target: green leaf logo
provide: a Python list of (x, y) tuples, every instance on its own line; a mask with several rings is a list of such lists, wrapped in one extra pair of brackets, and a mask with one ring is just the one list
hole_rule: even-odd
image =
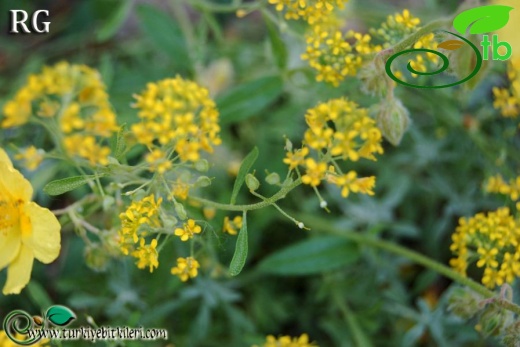
[(501, 5), (489, 5), (468, 10), (461, 13), (454, 19), (453, 25), (456, 30), (463, 35), (466, 34), (467, 29), (470, 29), (469, 34), (486, 34), (503, 28), (509, 22), (509, 13), (513, 8), (513, 7)]
[(73, 320), (77, 318), (74, 312), (65, 306), (56, 305), (51, 307), (47, 310), (45, 315), (48, 320), (57, 326), (66, 326)]

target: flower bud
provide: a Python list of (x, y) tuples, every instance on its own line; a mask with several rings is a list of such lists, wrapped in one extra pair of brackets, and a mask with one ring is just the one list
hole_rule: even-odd
[(169, 215), (168, 217), (162, 218), (162, 221), (165, 229), (168, 230), (172, 230), (178, 222), (176, 218), (172, 216)]
[(265, 179), (267, 183), (271, 185), (275, 185), (280, 183), (280, 176), (276, 173), (272, 172), (274, 173), (270, 173)]
[(107, 267), (109, 261), (109, 257), (106, 251), (97, 244), (93, 244), (85, 248), (84, 255), (87, 266), (94, 270), (99, 272), (104, 271)]
[(212, 220), (215, 217), (216, 213), (216, 209), (212, 207), (204, 207), (203, 209), (203, 213), (204, 217), (208, 220)]
[(206, 187), (211, 185), (211, 180), (209, 177), (205, 176), (200, 176), (195, 183), (195, 187), (202, 187), (200, 188)]
[(187, 218), (187, 214), (185, 209), (183, 205), (181, 203), (177, 203), (176, 201), (175, 206), (175, 211), (180, 220), (184, 220)]
[(463, 319), (468, 320), (475, 316), (481, 309), (479, 303), (482, 299), (481, 297), (469, 290), (464, 288), (455, 288), (451, 293), (448, 300), (449, 303), (448, 310), (452, 311), (455, 314)]
[(245, 181), (247, 186), (250, 190), (250, 191), (254, 191), (258, 189), (260, 185), (259, 181), (258, 180), (253, 174), (250, 173), (246, 175)]
[(388, 87), (386, 80), (388, 77), (385, 70), (384, 65), (380, 62), (381, 58), (376, 58), (375, 60), (361, 68), (358, 74), (358, 77), (362, 83), (362, 87), (361, 90), (366, 94), (380, 97), (386, 94)]
[(497, 335), (503, 330), (509, 321), (510, 315), (509, 311), (501, 308), (495, 304), (489, 304), (484, 310), (479, 319), (480, 332), (485, 336)]
[(392, 99), (390, 100), (386, 100), (376, 107), (377, 111), (377, 119), (378, 125), (383, 135), (392, 145), (396, 146), (400, 143), (402, 138), (409, 126), (410, 120), (408, 111), (402, 104), (400, 100), (396, 99)]
[(103, 199), (102, 205), (103, 211), (108, 211), (115, 203), (115, 198), (107, 195)]
[(209, 169), (209, 164), (207, 160), (205, 159), (201, 159), (194, 163), (194, 165), (195, 169), (200, 172), (207, 172)]

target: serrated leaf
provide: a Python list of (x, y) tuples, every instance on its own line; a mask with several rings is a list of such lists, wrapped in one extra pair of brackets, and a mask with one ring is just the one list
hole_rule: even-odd
[(42, 190), (47, 194), (52, 196), (64, 194), (65, 193), (76, 189), (88, 183), (90, 180), (95, 179), (96, 176), (92, 175), (85, 176), (78, 176), (70, 177), (63, 179), (56, 180), (49, 183)]
[(237, 238), (235, 251), (232, 259), (230, 265), (229, 272), (231, 276), (237, 276), (242, 270), (245, 264), (247, 258), (248, 252), (248, 245), (247, 222), (247, 215), (245, 211), (243, 213), (242, 227), (240, 230)]
[(337, 269), (352, 263), (358, 259), (360, 254), (356, 244), (344, 238), (331, 236), (327, 237), (312, 238), (290, 246), (269, 256), (260, 263), (259, 270), (267, 273), (279, 275), (307, 275), (316, 274), (331, 270)]
[(192, 66), (188, 52), (186, 41), (181, 30), (174, 19), (170, 17), (167, 13), (151, 5), (143, 5), (137, 6), (136, 12), (139, 19), (139, 23), (144, 33), (157, 48), (167, 54), (175, 65), (176, 68), (185, 69), (191, 69)]
[(258, 148), (255, 146), (251, 152), (246, 156), (242, 162), (236, 179), (234, 185), (231, 197), (231, 204), (235, 204), (239, 191), (243, 184), (245, 180), (246, 176), (250, 170), (252, 166), (258, 157)]
[(261, 78), (238, 85), (216, 99), (217, 106), (219, 110), (221, 123), (223, 125), (243, 120), (259, 114), (282, 94), (283, 88), (283, 82), (281, 78), (277, 76), (270, 76)]
[(74, 312), (68, 308), (64, 306), (58, 305), (54, 305), (56, 306), (52, 306), (46, 311), (45, 318), (52, 323), (57, 326), (66, 326), (73, 320), (77, 318)]
[(447, 40), (449, 41), (445, 41), (439, 44), (438, 47), (439, 48), (447, 50), (451, 50), (451, 51), (460, 49), (463, 45), (464, 44), (462, 41), (458, 40)]
[(286, 69), (287, 64), (287, 60), (288, 54), (286, 46), (282, 39), (281, 40), (280, 34), (277, 29), (274, 25), (271, 20), (270, 20), (264, 15), (265, 22), (267, 27), (272, 51), (275, 61), (278, 67), (282, 70)]
[(513, 8), (513, 7), (501, 5), (488, 5), (467, 10), (461, 13), (454, 19), (453, 24), (454, 28), (464, 36), (469, 27), (470, 31), (470, 34), (486, 34), (503, 28), (509, 22), (509, 13)]

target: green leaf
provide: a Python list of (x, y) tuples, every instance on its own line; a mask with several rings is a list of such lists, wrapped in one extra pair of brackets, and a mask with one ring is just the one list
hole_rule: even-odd
[(190, 70), (192, 66), (190, 61), (186, 42), (181, 30), (174, 19), (171, 18), (166, 12), (162, 11), (151, 5), (139, 5), (136, 10), (140, 25), (144, 33), (157, 48), (161, 50), (169, 56), (175, 64), (176, 68)]
[(63, 194), (70, 191), (77, 189), (96, 177), (97, 176), (91, 175), (85, 176), (78, 176), (70, 177), (63, 179), (56, 180), (49, 183), (42, 190), (47, 194), (53, 196)]
[(456, 30), (463, 35), (466, 34), (467, 29), (470, 28), (470, 34), (486, 34), (500, 29), (508, 23), (509, 19), (509, 13), (513, 8), (513, 7), (501, 5), (488, 5), (467, 10), (459, 14), (453, 21), (453, 25)]
[(312, 238), (290, 246), (269, 256), (259, 264), (259, 270), (267, 273), (279, 275), (308, 275), (321, 273), (325, 271), (333, 270), (355, 262), (359, 258), (360, 253), (356, 245), (350, 241), (344, 238), (331, 236), (327, 237)]
[(246, 156), (242, 162), (236, 179), (234, 185), (231, 197), (231, 204), (235, 204), (238, 193), (245, 180), (247, 174), (258, 157), (258, 148), (255, 146), (251, 152)]
[(31, 280), (27, 287), (29, 297), (34, 304), (39, 307), (44, 308), (52, 306), (52, 301), (48, 294), (40, 283), (34, 280)]
[(77, 318), (74, 312), (65, 306), (56, 305), (52, 306), (46, 311), (45, 318), (57, 326), (66, 326), (73, 320)]
[(242, 227), (240, 230), (237, 238), (235, 252), (231, 262), (229, 272), (231, 276), (237, 276), (242, 270), (245, 264), (247, 258), (248, 252), (248, 246), (247, 223), (247, 214), (244, 210), (243, 215)]
[(287, 64), (287, 60), (288, 54), (286, 46), (282, 39), (281, 40), (280, 34), (277, 29), (274, 25), (271, 20), (270, 20), (264, 15), (265, 22), (267, 26), (269, 38), (270, 40), (272, 52), (276, 63), (280, 70), (285, 70)]
[(119, 130), (111, 139), (111, 151), (113, 156), (119, 161), (122, 159), (127, 146), (125, 137), (126, 129), (126, 124), (122, 124), (124, 125), (121, 125)]
[(275, 101), (281, 94), (283, 90), (283, 82), (281, 78), (277, 76), (270, 76), (261, 78), (253, 81), (244, 83), (233, 88), (221, 96), (217, 98), (216, 102), (220, 113), (221, 124), (227, 124), (243, 120), (259, 114), (267, 107)]
[(98, 42), (103, 42), (113, 37), (117, 32), (119, 28), (123, 25), (125, 21), (128, 17), (131, 11), (134, 2), (129, 0), (121, 0), (116, 9), (112, 11), (109, 17), (101, 28), (97, 33), (96, 38)]

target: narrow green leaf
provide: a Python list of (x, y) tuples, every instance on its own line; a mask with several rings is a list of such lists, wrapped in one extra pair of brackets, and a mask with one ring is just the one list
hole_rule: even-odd
[(234, 185), (231, 197), (231, 204), (235, 204), (239, 191), (245, 180), (247, 174), (258, 157), (258, 148), (255, 146), (251, 152), (246, 156), (242, 162), (236, 179)]
[(98, 42), (103, 42), (113, 37), (117, 32), (119, 28), (123, 25), (125, 21), (128, 17), (131, 11), (134, 2), (129, 0), (123, 0), (119, 2), (117, 8), (113, 10), (109, 17), (104, 24), (97, 33), (96, 38)]
[(312, 238), (290, 246), (267, 257), (259, 266), (259, 270), (267, 273), (279, 275), (308, 275), (321, 273), (325, 271), (333, 270), (355, 262), (359, 258), (360, 254), (356, 244), (344, 238), (331, 236), (327, 237)]
[(126, 124), (122, 124), (124, 125), (121, 125), (119, 130), (111, 139), (111, 150), (112, 154), (117, 160), (121, 161), (122, 158), (127, 146), (125, 137), (126, 129)]
[(50, 307), (52, 305), (52, 301), (48, 294), (40, 283), (34, 280), (31, 280), (27, 287), (29, 298), (30, 296), (31, 300), (37, 307), (44, 308)]
[(247, 214), (245, 210), (243, 213), (243, 222), (237, 238), (235, 252), (231, 262), (229, 271), (231, 276), (237, 276), (242, 270), (245, 264), (247, 258), (248, 252), (248, 246), (247, 223)]
[(470, 30), (470, 34), (486, 34), (503, 28), (509, 22), (509, 13), (513, 8), (513, 7), (501, 5), (488, 5), (467, 10), (459, 14), (453, 21), (453, 25), (456, 30), (464, 36), (469, 27)]
[(63, 179), (56, 180), (49, 183), (42, 189), (46, 194), (54, 196), (55, 195), (59, 195), (76, 189), (84, 185), (90, 180), (95, 179), (96, 176), (92, 175), (86, 176), (78, 176), (70, 177)]
[(284, 70), (287, 66), (287, 60), (288, 54), (286, 46), (281, 37), (279, 32), (273, 23), (268, 18), (264, 18), (267, 26), (272, 52), (276, 63), (280, 70)]
[(283, 82), (281, 78), (277, 76), (270, 76), (244, 83), (233, 88), (223, 95), (218, 97), (216, 101), (220, 114), (220, 119), (222, 124), (227, 124), (243, 120), (259, 114), (272, 103), (282, 94), (283, 88)]
[(190, 61), (186, 42), (182, 32), (175, 20), (166, 13), (151, 5), (139, 5), (136, 10), (137, 15), (143, 32), (157, 48), (161, 50), (170, 57), (177, 68), (190, 70), (192, 65)]
[(69, 324), (73, 320), (77, 318), (74, 312), (65, 306), (56, 305), (51, 307), (46, 311), (45, 318), (57, 326), (65, 326)]

